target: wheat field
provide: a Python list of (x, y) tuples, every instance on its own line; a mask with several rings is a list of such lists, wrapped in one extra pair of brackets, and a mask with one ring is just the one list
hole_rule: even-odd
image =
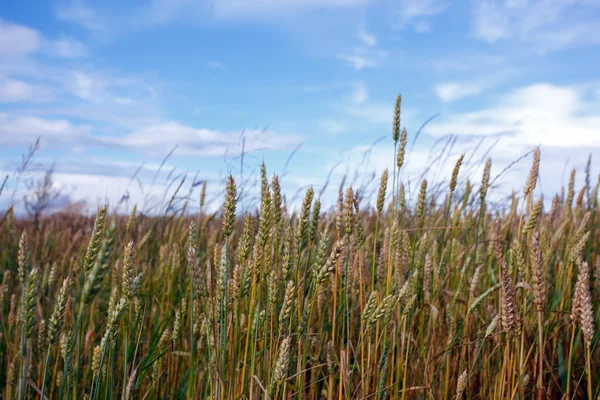
[(502, 204), (487, 204), (493, 167), (489, 158), (477, 183), (461, 178), (462, 157), (458, 157), (442, 191), (430, 195), (426, 179), (421, 182), (416, 202), (408, 202), (402, 177), (408, 133), (400, 128), (400, 103), (398, 99), (390, 143), (396, 155), (381, 177), (376, 200), (372, 205), (350, 186), (340, 186), (337, 204), (323, 206), (313, 189), (307, 189), (301, 206), (293, 213), (286, 206), (278, 177), (261, 168), (260, 203), (252, 213), (236, 212), (239, 189), (232, 176), (227, 180), (222, 205), (215, 214), (205, 209), (205, 185), (199, 199), (200, 213), (187, 213), (185, 209), (171, 216), (120, 215), (105, 206), (98, 207), (96, 218), (61, 212), (35, 221), (16, 218), (10, 210), (0, 218), (0, 386), (3, 399), (523, 399), (600, 399), (600, 358), (598, 324), (600, 317), (600, 284), (598, 183), (593, 183), (587, 167), (584, 187), (575, 188), (575, 170), (567, 187), (546, 204), (536, 190), (541, 153), (534, 148), (531, 169), (521, 188)]

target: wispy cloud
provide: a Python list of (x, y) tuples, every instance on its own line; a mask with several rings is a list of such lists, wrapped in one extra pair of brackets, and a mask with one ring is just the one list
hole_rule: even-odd
[(349, 65), (356, 70), (360, 70), (368, 68), (375, 68), (380, 66), (381, 62), (386, 58), (388, 53), (384, 51), (380, 50), (374, 51), (370, 51), (366, 49), (361, 47), (357, 47), (351, 52), (347, 54), (342, 54), (338, 57)]
[(56, 15), (59, 20), (79, 25), (92, 33), (99, 36), (104, 37), (110, 36), (113, 29), (110, 28), (105, 16), (101, 15), (98, 10), (91, 7), (82, 0), (64, 0), (56, 6)]
[(431, 18), (443, 13), (449, 6), (448, 2), (444, 0), (401, 0), (397, 8), (398, 19), (395, 23), (396, 27), (401, 29), (409, 26), (419, 32), (427, 32), (431, 30)]
[(85, 56), (87, 53), (85, 46), (81, 42), (69, 37), (62, 36), (58, 39), (53, 41), (47, 41), (44, 47), (47, 47), (46, 51), (51, 55), (55, 55), (59, 57), (68, 58), (77, 58)]
[(382, 62), (388, 57), (389, 53), (376, 45), (378, 44), (377, 37), (373, 34), (368, 32), (364, 24), (360, 24), (356, 33), (355, 36), (359, 43), (359, 44), (353, 47), (351, 51), (345, 52), (337, 57), (355, 69), (360, 70), (368, 68), (375, 68), (381, 66)]
[[(104, 137), (100, 139), (102, 143), (126, 147), (149, 154), (163, 154), (165, 148), (171, 148), (175, 145), (179, 146), (178, 153), (186, 155), (195, 156), (199, 155), (220, 157), (227, 153), (235, 153), (241, 150), (242, 144), (240, 138), (240, 132), (225, 132), (188, 126), (175, 121), (174, 120), (141, 128), (128, 134), (117, 137)], [(243, 131), (245, 139), (245, 151), (270, 150), (280, 150), (292, 148), (301, 141), (301, 137), (297, 135), (291, 135), (279, 134), (272, 131), (252, 129)]]
[(359, 40), (361, 42), (366, 46), (372, 47), (377, 45), (377, 39), (375, 35), (368, 32), (364, 24), (360, 24), (358, 30), (356, 34), (356, 36)]
[(473, 83), (446, 82), (436, 85), (435, 89), (436, 93), (441, 100), (445, 102), (449, 102), (457, 100), (479, 94), (485, 89), (481, 84)]
[(598, 36), (598, 27), (600, 23), (600, 3), (592, 0), (538, 0), (534, 1), (524, 0), (510, 0), (506, 1), (492, 0), (476, 0), (473, 12), (473, 32), (475, 37), (491, 43), (511, 39), (538, 46), (537, 50), (544, 52), (558, 50), (573, 45), (600, 44), (600, 36)]
[[(150, 124), (116, 136), (102, 135), (96, 131), (100, 130), (89, 124), (76, 124), (67, 119), (49, 118), (11, 113), (0, 113), (0, 144), (7, 147), (23, 147), (40, 137), (46, 147), (79, 152), (84, 148), (92, 152), (104, 148), (134, 151), (139, 154), (153, 155), (163, 155), (167, 149), (179, 146), (178, 153), (182, 155), (220, 157), (227, 153), (234, 153), (241, 150), (240, 132), (227, 132), (189, 126), (176, 121), (167, 121)], [(298, 135), (281, 134), (268, 130), (251, 129), (243, 131), (245, 142), (245, 151), (280, 150), (292, 148), (301, 142), (302, 138)]]
[(512, 70), (497, 70), (494, 72), (488, 73), (485, 77), (441, 82), (437, 84), (434, 89), (438, 97), (444, 102), (451, 102), (480, 95), (496, 87), (502, 83), (508, 81), (518, 73)]
[(383, 102), (370, 98), (367, 86), (364, 82), (359, 81), (352, 84), (350, 91), (343, 97), (348, 100), (342, 101), (341, 109), (347, 116), (364, 124), (374, 125), (386, 124), (390, 123), (393, 113), (393, 103)]

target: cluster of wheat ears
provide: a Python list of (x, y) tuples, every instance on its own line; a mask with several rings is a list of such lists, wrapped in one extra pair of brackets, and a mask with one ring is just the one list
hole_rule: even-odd
[(514, 193), (502, 207), (488, 208), (486, 202), (493, 163), (487, 159), (480, 184), (466, 183), (457, 191), (463, 157), (459, 156), (442, 199), (427, 194), (427, 180), (423, 180), (414, 207), (408, 206), (400, 173), (404, 163), (407, 134), (400, 127), (400, 101), (398, 97), (393, 126), (394, 155), (392, 185), (388, 185), (389, 171), (383, 171), (374, 207), (369, 207), (352, 187), (340, 187), (338, 203), (323, 213), (313, 190), (308, 188), (298, 212), (288, 213), (276, 174), (269, 179), (263, 163), (259, 210), (236, 217), (237, 187), (231, 175), (226, 184), (224, 203), (217, 213), (204, 212), (205, 185), (200, 194), (200, 212), (192, 216), (184, 210), (170, 217), (128, 216), (111, 215), (105, 206), (99, 207), (95, 220), (74, 214), (44, 217), (36, 226), (7, 214), (0, 221), (0, 266), (3, 277), (0, 292), (0, 397), (6, 399), (282, 399), (286, 398), (335, 399), (447, 399), (600, 398), (600, 353), (596, 328), (600, 315), (598, 184), (592, 188), (588, 163), (584, 187), (576, 195), (574, 170), (568, 188), (554, 198), (547, 212), (541, 197), (535, 199), (540, 157), (539, 148), (533, 151), (533, 163), (522, 192)]

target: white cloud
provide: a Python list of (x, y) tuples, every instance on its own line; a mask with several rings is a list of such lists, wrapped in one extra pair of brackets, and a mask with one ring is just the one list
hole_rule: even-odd
[(77, 24), (96, 34), (104, 35), (108, 34), (109, 30), (104, 20), (97, 11), (86, 5), (80, 0), (70, 0), (60, 3), (56, 10), (56, 15), (59, 20), (72, 23)]
[(597, 12), (600, 7), (600, 2), (589, 0), (538, 0), (534, 1), (522, 0), (476, 0), (475, 6), (473, 10), (473, 29), (475, 37), (491, 43), (503, 40), (513, 39), (535, 45), (538, 51), (544, 52), (561, 49), (576, 44), (600, 44), (600, 37), (598, 33), (600, 18)]
[(430, 19), (444, 12), (449, 6), (448, 2), (444, 0), (401, 0), (397, 10), (398, 19), (394, 24), (401, 29), (411, 25), (417, 32), (428, 32), (431, 28)]
[(367, 46), (372, 47), (377, 45), (377, 39), (374, 35), (369, 33), (366, 29), (364, 25), (365, 24), (361, 24), (356, 35), (356, 36), (363, 44)]
[(53, 41), (49, 41), (47, 44), (48, 49), (48, 53), (52, 55), (64, 58), (76, 58), (81, 57), (86, 55), (86, 50), (84, 45), (80, 42), (74, 39), (65, 36)]
[[(83, 149), (100, 149), (106, 147), (131, 150), (137, 154), (162, 155), (173, 147), (178, 146), (178, 155), (220, 157), (226, 154), (238, 153), (242, 146), (240, 132), (228, 132), (192, 127), (176, 121), (157, 122), (133, 129), (118, 135), (107, 135), (91, 134), (95, 127), (90, 125), (76, 124), (66, 119), (52, 118), (42, 118), (37, 116), (13, 114), (0, 112), (0, 145), (10, 147), (21, 147), (29, 144), (40, 137), (44, 146), (77, 152)], [(282, 134), (267, 130), (250, 129), (244, 131), (245, 143), (244, 148), (246, 152), (291, 149), (302, 141), (300, 136), (291, 134)]]
[(484, 136), (506, 136), (514, 145), (527, 146), (540, 145), (562, 147), (575, 147), (579, 146), (600, 147), (600, 134), (598, 130), (600, 123), (600, 101), (590, 96), (598, 87), (559, 86), (548, 84), (535, 84), (515, 90), (501, 97), (497, 105), (481, 110), (451, 115), (447, 118), (430, 124), (425, 131), (437, 136), (448, 134)]
[(505, 39), (511, 35), (510, 29), (511, 29), (508, 15), (502, 12), (502, 6), (494, 2), (484, 1), (477, 1), (475, 8), (474, 29), (476, 37), (492, 43), (501, 39)]
[(484, 78), (462, 81), (451, 81), (438, 83), (434, 88), (437, 95), (443, 102), (450, 102), (473, 96), (478, 95), (494, 87), (502, 82), (505, 82), (513, 76), (516, 72), (509, 70), (490, 73)]
[(340, 59), (344, 60), (356, 70), (361, 70), (365, 68), (373, 68), (377, 66), (377, 63), (372, 59), (363, 55), (357, 54), (350, 54), (348, 55), (340, 55)]
[(364, 46), (357, 46), (349, 53), (343, 53), (337, 57), (347, 63), (348, 65), (357, 70), (361, 70), (367, 68), (374, 68), (379, 67), (384, 60), (388, 57), (388, 52), (377, 48)]
[[(200, 128), (194, 128), (175, 121), (170, 121), (143, 127), (123, 136), (115, 137), (103, 137), (98, 139), (103, 143), (126, 147), (151, 154), (162, 154), (166, 150), (178, 145), (178, 153), (185, 155), (221, 156), (227, 153), (235, 153), (241, 150), (240, 132), (224, 132)], [(247, 130), (243, 132), (246, 139), (245, 146), (245, 151), (266, 150), (278, 150), (292, 148), (300, 142), (300, 137), (296, 135), (284, 135), (265, 130)]]
[(0, 103), (7, 103), (29, 101), (41, 101), (43, 96), (39, 89), (30, 84), (19, 80), (8, 78), (4, 78), (0, 76)]
[(86, 54), (85, 47), (82, 43), (74, 39), (64, 36), (54, 40), (44, 38), (42, 34), (36, 30), (26, 26), (17, 24), (0, 19), (0, 55), (11, 56), (23, 56), (39, 52), (43, 52), (51, 56), (67, 58), (73, 58), (80, 57)]
[(363, 24), (360, 24), (355, 36), (360, 44), (356, 46), (349, 51), (339, 54), (338, 58), (342, 60), (350, 66), (357, 70), (361, 70), (367, 68), (374, 68), (379, 67), (384, 60), (388, 57), (388, 52), (377, 47), (377, 40), (376, 36), (368, 32)]
[(69, 70), (61, 73), (59, 81), (65, 91), (74, 96), (85, 101), (96, 105), (100, 104), (107, 107), (114, 106), (120, 107), (125, 105), (126, 106), (150, 104), (156, 96), (154, 83), (150, 77), (133, 77), (118, 75), (88, 68)]
[(0, 19), (0, 54), (17, 56), (24, 55), (37, 51), (40, 45), (41, 40), (41, 36), (37, 31), (25, 26), (16, 24)]
[(480, 85), (474, 84), (454, 82), (447, 82), (436, 85), (435, 90), (438, 96), (442, 101), (447, 102), (458, 100), (467, 97), (475, 95), (481, 93), (483, 89)]
[(86, 125), (74, 125), (70, 122), (64, 119), (47, 119), (34, 116), (30, 116), (18, 115), (0, 112), (0, 144), (8, 146), (21, 146), (29, 144), (39, 137), (45, 141), (55, 146), (63, 145), (74, 140), (83, 138), (91, 128)]
[(74, 94), (83, 99), (90, 100), (93, 96), (98, 97), (100, 93), (103, 86), (99, 81), (93, 78), (89, 75), (83, 72), (76, 71), (72, 75), (73, 78), (72, 83), (72, 89)]

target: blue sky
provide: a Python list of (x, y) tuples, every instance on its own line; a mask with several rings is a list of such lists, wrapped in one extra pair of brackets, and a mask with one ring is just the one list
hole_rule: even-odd
[[(266, 161), (269, 173), (280, 173), (291, 205), (296, 192), (311, 184), (320, 190), (329, 171), (335, 166), (324, 197), (332, 199), (343, 176), (360, 170), (363, 184), (392, 164), (391, 121), (396, 94), (403, 95), (402, 120), (412, 142), (420, 126), (432, 116), (437, 116), (424, 127), (410, 155), (403, 178), (408, 183), (420, 179), (425, 168), (428, 180), (441, 183), (462, 151), (472, 156), (464, 174), (479, 180), (480, 160), (490, 150), (496, 173), (539, 144), (542, 148), (541, 191), (548, 198), (564, 184), (570, 168), (581, 170), (578, 183), (583, 185), (582, 172), (590, 152), (600, 166), (600, 5), (597, 0), (261, 0), (158, 0), (143, 2), (65, 0), (56, 2), (3, 0), (0, 15), (0, 173), (9, 176), (7, 193), (18, 190), (17, 200), (26, 188), (16, 186), (15, 170), (28, 145), (41, 136), (41, 147), (28, 179), (34, 178), (46, 167), (55, 162), (55, 183), (72, 200), (86, 199), (90, 207), (103, 200), (115, 204), (125, 193), (130, 197), (123, 210), (152, 196), (161, 199), (171, 178), (187, 172), (186, 185), (206, 178), (211, 195), (218, 196), (223, 177), (230, 173), (241, 180), (241, 143), (245, 140), (244, 178), (254, 179), (260, 161)], [(498, 197), (522, 187), (529, 165), (528, 157), (499, 178)], [(163, 158), (177, 146), (156, 179), (155, 174)], [(430, 161), (445, 148), (449, 153), (439, 164)], [(0, 206), (6, 207), (10, 196), (2, 194)], [(134, 183), (130, 177), (139, 169)]]

